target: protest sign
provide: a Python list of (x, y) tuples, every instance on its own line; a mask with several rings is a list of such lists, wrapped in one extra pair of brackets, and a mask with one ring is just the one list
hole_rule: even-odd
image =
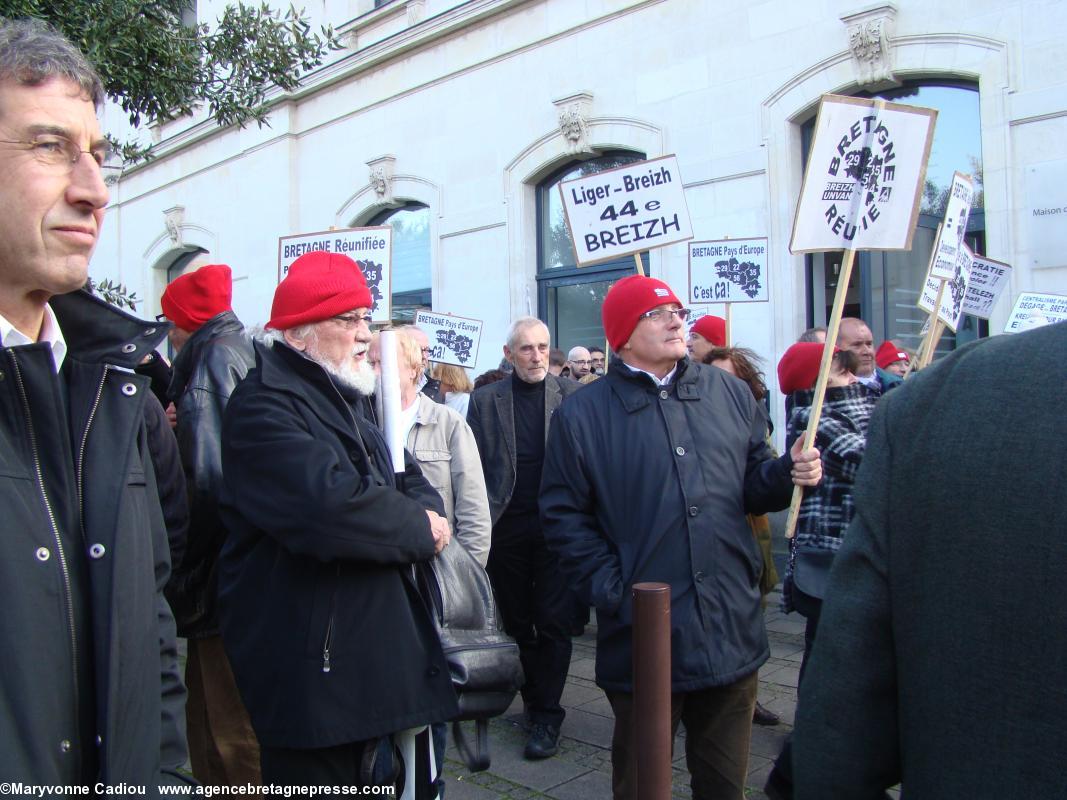
[(766, 238), (748, 238), (744, 239), (716, 240), (689, 243), (689, 303), (715, 303), (764, 302), (768, 300), (767, 275), (768, 247)]
[(930, 270), (931, 278), (951, 280), (956, 272), (957, 255), (963, 244), (974, 192), (972, 178), (956, 171), (953, 177), (943, 222), (939, 229)]
[(964, 312), (964, 303), (972, 271), (974, 257), (968, 246), (963, 245), (957, 251), (955, 268), (951, 279), (946, 281), (944, 291), (940, 290), (941, 279), (928, 275), (922, 292), (917, 303), (918, 307), (929, 313), (933, 311), (939, 292), (942, 297), (937, 317), (954, 333), (958, 328), (959, 322)]
[(848, 249), (910, 250), (937, 112), (935, 110), (852, 97), (824, 95), (821, 102), (790, 244), (791, 253)]
[(691, 239), (693, 235), (680, 174), (675, 156), (671, 155), (637, 163), (563, 182), (558, 185), (578, 265), (585, 266)]
[[(919, 202), (937, 114), (936, 110), (887, 103), (880, 98), (870, 99), (825, 95), (821, 99), (814, 134), (794, 223), (790, 249), (794, 253), (844, 249), (843, 257), (803, 445), (804, 449), (812, 449), (819, 423), (834, 348), (857, 249), (909, 250), (919, 210)], [(785, 530), (786, 539), (793, 536), (803, 495), (802, 487), (795, 486)]]
[(1005, 333), (1016, 333), (1051, 324), (1067, 321), (1067, 296), (1054, 294), (1033, 292), (1024, 292), (1019, 295), (1005, 328)]
[(430, 360), (465, 367), (476, 364), (483, 325), (482, 321), (429, 311), (421, 310), (416, 313), (414, 324), (425, 332), (430, 342)]
[(338, 229), (279, 237), (278, 280), (284, 279), (292, 262), (307, 252), (322, 251), (346, 255), (358, 263), (364, 275), (373, 300), (371, 311), (374, 322), (389, 322), (391, 317), (391, 253), (392, 229), (389, 225), (358, 228)]
[(963, 313), (969, 314), (986, 319), (990, 317), (994, 306), (1002, 291), (1007, 284), (1011, 273), (1011, 266), (975, 254), (973, 261), (971, 274), (963, 304)]

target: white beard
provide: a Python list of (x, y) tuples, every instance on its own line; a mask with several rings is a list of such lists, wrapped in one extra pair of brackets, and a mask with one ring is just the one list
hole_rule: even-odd
[(373, 394), (376, 382), (376, 376), (370, 364), (365, 360), (357, 362), (346, 361), (343, 365), (339, 366), (324, 361), (319, 363), (337, 381), (365, 396)]

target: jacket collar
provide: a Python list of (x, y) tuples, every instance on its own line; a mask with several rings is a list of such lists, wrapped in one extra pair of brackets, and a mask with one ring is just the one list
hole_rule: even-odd
[(245, 330), (243, 325), (232, 310), (218, 314), (206, 322), (192, 334), (175, 358), (172, 367), (172, 379), (167, 394), (172, 398), (178, 398), (184, 393), (186, 385), (196, 366), (201, 360), (202, 353), (211, 341), (225, 335), (236, 334), (243, 335)]
[(67, 343), (69, 357), (81, 362), (108, 364), (132, 370), (138, 365), (147, 353), (153, 350), (161, 343), (170, 327), (170, 323), (151, 322), (139, 319), (82, 290), (52, 297), (49, 302), (55, 314)]
[(618, 356), (612, 358), (610, 367), (605, 377), (627, 411), (632, 413), (650, 404), (655, 394), (662, 390), (675, 393), (679, 400), (697, 400), (700, 396), (698, 379), (700, 371), (694, 367), (687, 355), (678, 361), (674, 382), (668, 387), (656, 386), (648, 375), (631, 370)]

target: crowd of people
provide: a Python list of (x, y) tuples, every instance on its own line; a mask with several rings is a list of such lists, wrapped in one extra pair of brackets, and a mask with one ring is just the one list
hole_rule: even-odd
[[(395, 329), (404, 468), (397, 473), (381, 428), (380, 338), (371, 325), (372, 295), (357, 264), (344, 255), (313, 251), (296, 260), (275, 291), (265, 332), (253, 340), (232, 310), (232, 271), (224, 264), (203, 265), (168, 284), (159, 321), (140, 321), (82, 290), (109, 195), (101, 171), (109, 150), (96, 118), (104, 87), (79, 51), (43, 23), (0, 22), (0, 304), (0, 582), (6, 595), (0, 630), (0, 777), (45, 785), (268, 785), (395, 785), (394, 734), (430, 725), (438, 767), (458, 699), (427, 599), (412, 570), (449, 548), (464, 548), (489, 574), (506, 632), (519, 644), (528, 760), (556, 755), (566, 715), (561, 704), (574, 635), (592, 606), (597, 618), (596, 677), (614, 712), (611, 785), (618, 800), (636, 795), (632, 585), (647, 580), (671, 585), (671, 730), (682, 724), (694, 798), (736, 800), (745, 793), (752, 722), (778, 722), (757, 704), (758, 670), (770, 655), (762, 605), (777, 582), (767, 516), (804, 490), (783, 584), (784, 607), (807, 618), (796, 728), (767, 779), (770, 798), (876, 798), (899, 781), (918, 797), (1061, 797), (1067, 695), (1039, 672), (1067, 664), (1067, 614), (1056, 598), (1056, 580), (1067, 568), (1062, 444), (1067, 438), (1057, 393), (1028, 391), (1033, 375), (1062, 376), (1067, 350), (1065, 325), (970, 346), (904, 384), (912, 354), (891, 341), (875, 349), (870, 327), (857, 317), (841, 320), (824, 398), (814, 397), (826, 330), (806, 330), (777, 363), (778, 386), (789, 396), (785, 453), (773, 451), (767, 388), (756, 353), (726, 341), (725, 321), (709, 314), (686, 329), (689, 312), (668, 283), (638, 274), (617, 281), (602, 303), (605, 345), (552, 350), (549, 327), (533, 316), (511, 322), (500, 367), (472, 382), (460, 367), (430, 363), (427, 335), (414, 325)], [(189, 640), (184, 680), (178, 666), (177, 636)], [(168, 334), (175, 356), (169, 368), (156, 351)], [(821, 401), (812, 447), (803, 433)]]

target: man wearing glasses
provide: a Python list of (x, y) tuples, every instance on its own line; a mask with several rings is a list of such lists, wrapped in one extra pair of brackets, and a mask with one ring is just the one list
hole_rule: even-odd
[(188, 489), (190, 520), (187, 548), (181, 563), (175, 565), (166, 593), (175, 615), (178, 635), (189, 639), (185, 678), (189, 691), (186, 713), (190, 758), (195, 778), (210, 786), (259, 784), (259, 754), (256, 740), (236, 687), (220, 634), (217, 610), (217, 561), (226, 533), (218, 508), (222, 486), (221, 441), (222, 418), (231, 393), (254, 364), (252, 346), (243, 326), (232, 310), (232, 274), (229, 265), (209, 264), (179, 276), (167, 286), (160, 300), (163, 316), (174, 325), (168, 336), (176, 354), (168, 393), (176, 408), (178, 446)]
[(187, 758), (182, 719), (185, 693), (178, 670), (173, 618), (162, 591), (170, 571), (169, 548), (148, 447), (144, 410), (150, 382), (132, 371), (164, 338), (167, 326), (138, 321), (82, 291), (109, 197), (104, 172), (109, 153), (95, 113), (105, 96), (101, 80), (76, 48), (43, 22), (0, 21), (0, 332), (0, 582), (5, 596), (0, 628), (0, 770), (5, 780), (48, 786), (185, 784), (178, 771)]
[(545, 537), (580, 598), (598, 609), (596, 681), (608, 696), (616, 718), (612, 749), (614, 798), (635, 797), (634, 719), (631, 651), (632, 585), (645, 580), (671, 585), (672, 725), (685, 721), (687, 760), (695, 799), (738, 800), (743, 797), (758, 668), (769, 656), (759, 596), (760, 555), (744, 515), (786, 508), (795, 484), (815, 485), (822, 476), (818, 450), (801, 451), (802, 441), (789, 454), (775, 460), (765, 442), (766, 418), (746, 385), (727, 373), (691, 362), (686, 355), (685, 321), (689, 314), (668, 285), (652, 277), (632, 276), (615, 283), (605, 299), (601, 314), (611, 349), (618, 354), (606, 376), (577, 393), (557, 411), (547, 443), (540, 504)]
[(398, 731), (446, 720), (459, 713), (449, 672), (432, 619), (412, 577), (412, 564), (430, 559), (448, 544), (451, 535), (441, 500), (409, 456), (401, 479), (395, 477), (383, 435), (362, 415), (363, 399), (375, 390), (375, 374), (368, 361), (372, 297), (358, 265), (345, 255), (314, 251), (295, 260), (275, 293), (266, 343), (256, 342), (256, 366), (232, 393), (223, 421), (223, 520), (228, 531), (219, 567), (219, 601), (223, 640), (260, 745), (263, 783), (286, 785), (371, 785), (378, 740)]
[(571, 348), (568, 354), (568, 358), (569, 374), (572, 379), (579, 380), (589, 374), (591, 370), (591, 359), (589, 351), (584, 346), (576, 346)]

